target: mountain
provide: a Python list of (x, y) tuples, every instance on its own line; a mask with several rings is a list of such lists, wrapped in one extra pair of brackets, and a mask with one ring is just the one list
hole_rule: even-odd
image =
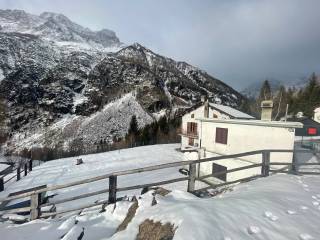
[(73, 22), (61, 14), (49, 13), (44, 13), (38, 16), (29, 14), (19, 10), (0, 10), (0, 97), (5, 98), (7, 102), (11, 133), (7, 145), (7, 152), (18, 152), (35, 146), (65, 149), (70, 149), (75, 142), (80, 143), (87, 148), (96, 148), (95, 144), (101, 140), (111, 143), (114, 138), (123, 138), (127, 132), (130, 120), (132, 115), (136, 115), (140, 127), (152, 122), (164, 114), (172, 118), (176, 117), (183, 110), (199, 102), (202, 95), (206, 95), (211, 101), (237, 107), (244, 101), (243, 96), (227, 85), (203, 71), (184, 62), (179, 62), (160, 55), (137, 43), (127, 46), (121, 43), (114, 32), (108, 30), (92, 31)]
[(100, 31), (92, 31), (73, 22), (63, 15), (49, 12), (45, 12), (38, 16), (27, 13), (21, 10), (0, 10), (0, 26), (1, 32), (16, 32), (35, 35), (35, 36), (39, 36), (58, 42), (69, 42), (86, 43), (100, 45), (104, 47), (121, 44), (119, 40), (114, 32), (110, 30), (104, 29)]

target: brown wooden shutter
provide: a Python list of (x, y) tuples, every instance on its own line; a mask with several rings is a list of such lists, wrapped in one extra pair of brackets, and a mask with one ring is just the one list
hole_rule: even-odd
[(228, 129), (226, 128), (218, 128), (217, 126), (216, 131), (216, 143), (227, 144), (228, 140)]

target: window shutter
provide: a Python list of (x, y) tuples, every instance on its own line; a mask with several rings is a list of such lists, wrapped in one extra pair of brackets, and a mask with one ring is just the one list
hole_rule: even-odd
[(216, 128), (216, 142), (219, 143), (223, 144), (227, 144), (228, 140), (228, 129), (226, 128)]

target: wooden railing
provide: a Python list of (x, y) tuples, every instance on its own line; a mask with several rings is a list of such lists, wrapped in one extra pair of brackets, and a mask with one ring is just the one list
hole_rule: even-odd
[[(21, 163), (9, 173), (2, 175), (0, 175), (0, 192), (4, 190), (5, 184), (12, 180), (12, 179), (16, 178), (16, 181), (19, 181), (21, 178), (21, 174), (22, 172), (24, 176), (27, 176), (28, 172), (31, 172), (33, 168), (33, 162), (32, 160), (28, 160), (22, 164)], [(8, 178), (8, 179), (5, 178), (9, 177)]]
[[(203, 159), (175, 162), (127, 170), (114, 172), (99, 176), (65, 184), (51, 186), (0, 199), (0, 202), (9, 202), (13, 200), (24, 198), (30, 198), (30, 207), (26, 207), (0, 211), (0, 215), (8, 213), (17, 213), (30, 211), (30, 220), (45, 217), (52, 217), (66, 213), (76, 211), (95, 206), (102, 205), (104, 210), (105, 205), (115, 203), (117, 199), (117, 193), (119, 192), (149, 187), (153, 186), (157, 186), (184, 181), (188, 181), (187, 192), (203, 191), (211, 188), (215, 188), (244, 181), (248, 181), (258, 177), (267, 177), (271, 173), (275, 173), (279, 172), (284, 173), (320, 174), (320, 173), (310, 172), (298, 172), (298, 166), (305, 165), (320, 165), (320, 163), (297, 163), (294, 157), (292, 163), (284, 162), (270, 162), (270, 153), (293, 153), (293, 150), (285, 150), (279, 149), (277, 150), (264, 150), (252, 151), (243, 153), (213, 157)], [(119, 188), (117, 184), (117, 178), (120, 176), (135, 174), (169, 168), (186, 166), (189, 165), (189, 174), (188, 176), (157, 182), (131, 186), (121, 187)], [(242, 167), (235, 168), (198, 177), (196, 173), (196, 166), (198, 163), (211, 162), (227, 159), (240, 160), (239, 158), (254, 155), (261, 155), (262, 159), (261, 163), (257, 163)], [(58, 200), (42, 204), (42, 193), (71, 187), (98, 181), (105, 179), (109, 179), (109, 188)], [(208, 187), (195, 190), (195, 184), (196, 180), (201, 181), (210, 177), (216, 177), (220, 175), (258, 167), (261, 167), (261, 173), (257, 175), (244, 178), (233, 181), (216, 184), (207, 183)], [(103, 193), (108, 193), (108, 199), (79, 207), (58, 212), (45, 213), (41, 213), (41, 208), (89, 197), (95, 196)], [(276, 170), (271, 170), (269, 166), (275, 166), (278, 165), (288, 166), (287, 170), (282, 169)], [(311, 152), (308, 150), (298, 150), (294, 152)]]

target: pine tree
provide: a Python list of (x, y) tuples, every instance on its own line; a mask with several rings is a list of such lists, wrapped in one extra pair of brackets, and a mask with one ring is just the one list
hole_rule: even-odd
[(126, 135), (126, 140), (128, 144), (132, 147), (136, 145), (136, 141), (138, 140), (139, 136), (139, 132), (137, 120), (135, 115), (133, 115), (130, 122), (127, 137)]
[(265, 80), (263, 83), (263, 84), (260, 91), (259, 99), (260, 101), (267, 100), (271, 100), (272, 98), (272, 94), (270, 85), (268, 80)]
[(137, 120), (135, 115), (133, 115), (130, 122), (128, 133), (137, 136), (138, 132), (138, 125)]
[(158, 122), (159, 126), (160, 129), (162, 133), (167, 134), (168, 134), (169, 130), (169, 128), (168, 121), (166, 116), (164, 116), (160, 118)]
[(5, 100), (2, 98), (0, 98), (0, 143), (2, 143), (6, 141), (7, 136), (8, 132), (7, 125), (7, 108)]

